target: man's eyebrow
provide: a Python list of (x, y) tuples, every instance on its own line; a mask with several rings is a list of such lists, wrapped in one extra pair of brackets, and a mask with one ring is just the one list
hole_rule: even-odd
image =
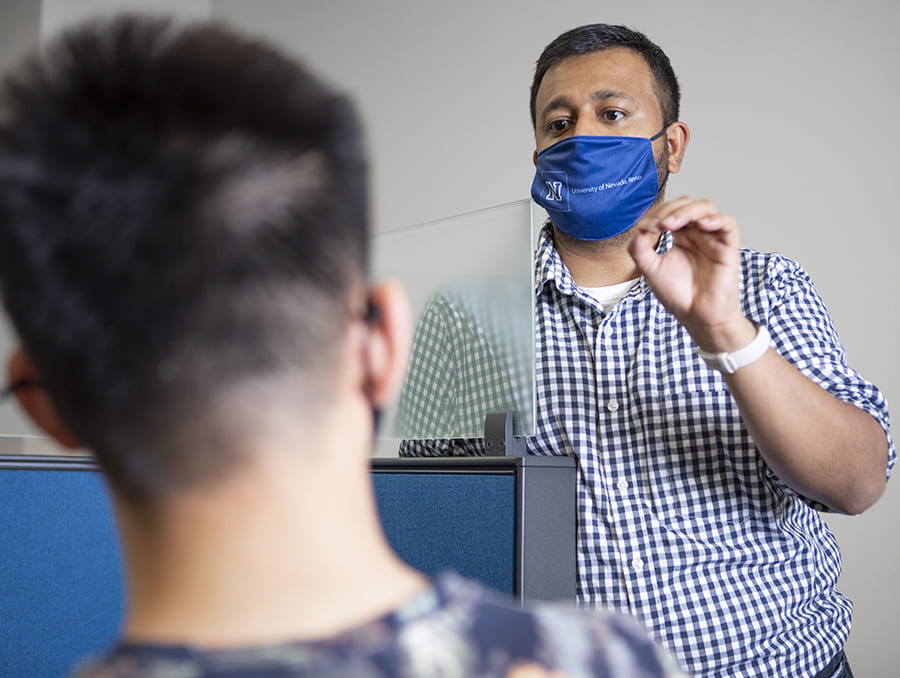
[(539, 120), (544, 120), (551, 111), (559, 109), (569, 109), (574, 108), (574, 105), (568, 97), (564, 96), (558, 96), (549, 102), (541, 111)]
[[(568, 96), (563, 95), (555, 98), (549, 102), (541, 111), (540, 120), (544, 120), (550, 112), (559, 109), (572, 109), (576, 107)], [(590, 99), (595, 102), (618, 98), (621, 99), (631, 100), (634, 98), (622, 91), (610, 89), (603, 89), (592, 93)]]
[(623, 91), (608, 89), (604, 89), (593, 93), (591, 96), (591, 101), (602, 101), (615, 98), (625, 99), (631, 101), (632, 97)]

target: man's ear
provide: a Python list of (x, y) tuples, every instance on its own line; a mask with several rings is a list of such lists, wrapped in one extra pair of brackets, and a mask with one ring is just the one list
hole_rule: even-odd
[(406, 293), (398, 283), (391, 281), (380, 283), (373, 287), (370, 293), (369, 300), (374, 312), (369, 329), (369, 338), (367, 346), (367, 386), (373, 407), (380, 409), (387, 405), (399, 391), (405, 377), (408, 364), (412, 330), (411, 311)]
[(533, 163), (536, 168), (537, 162), (538, 150), (537, 152), (536, 148), (533, 154)]
[(673, 123), (667, 128), (665, 137), (668, 145), (668, 172), (673, 174), (679, 172), (686, 148), (690, 138), (690, 132), (688, 126), (684, 123), (679, 121)]
[(14, 394), (19, 404), (35, 424), (63, 447), (71, 449), (81, 447), (75, 437), (62, 422), (47, 393), (40, 386), (38, 375), (32, 364), (25, 354), (21, 347), (17, 347), (9, 356), (7, 364), (7, 376), (10, 383), (23, 382), (29, 385), (15, 390)]

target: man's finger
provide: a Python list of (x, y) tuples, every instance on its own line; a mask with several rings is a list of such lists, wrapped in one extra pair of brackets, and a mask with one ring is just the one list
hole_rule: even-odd
[(710, 200), (696, 200), (679, 206), (661, 219), (660, 227), (670, 230), (675, 230), (681, 228), (691, 223), (695, 223), (704, 218), (714, 217), (719, 214), (715, 205)]
[(668, 217), (677, 210), (691, 203), (692, 199), (687, 196), (683, 196), (675, 200), (658, 204), (650, 208), (636, 224), (637, 230), (652, 233), (657, 233), (664, 229), (660, 225), (662, 221)]

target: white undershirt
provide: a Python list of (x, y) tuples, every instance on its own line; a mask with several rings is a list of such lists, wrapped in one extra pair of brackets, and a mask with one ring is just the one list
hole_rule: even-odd
[(633, 279), (625, 282), (613, 285), (597, 287), (582, 287), (581, 289), (600, 303), (605, 313), (608, 313), (620, 299), (624, 297), (637, 279)]

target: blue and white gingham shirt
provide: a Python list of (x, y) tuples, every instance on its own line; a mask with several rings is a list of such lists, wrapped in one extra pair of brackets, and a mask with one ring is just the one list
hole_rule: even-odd
[[(688, 333), (662, 305), (641, 278), (608, 314), (576, 284), (553, 246), (551, 230), (543, 229), (536, 257), (537, 431), (527, 444), (529, 454), (574, 455), (578, 461), (578, 593), (581, 603), (635, 614), (689, 671), (702, 676), (813, 676), (843, 647), (850, 629), (851, 602), (834, 588), (842, 566), (838, 545), (814, 505), (779, 481), (760, 457), (720, 374), (704, 365)], [(804, 269), (781, 255), (742, 251), (741, 295), (745, 316), (768, 328), (776, 350), (822, 388), (869, 413), (889, 431), (887, 404), (880, 391), (849, 367), (828, 313)], [(401, 447), (401, 455), (482, 453), (478, 441), (408, 442)], [(662, 253), (671, 248), (671, 235), (665, 234), (657, 250)], [(886, 474), (896, 461), (892, 441)]]

